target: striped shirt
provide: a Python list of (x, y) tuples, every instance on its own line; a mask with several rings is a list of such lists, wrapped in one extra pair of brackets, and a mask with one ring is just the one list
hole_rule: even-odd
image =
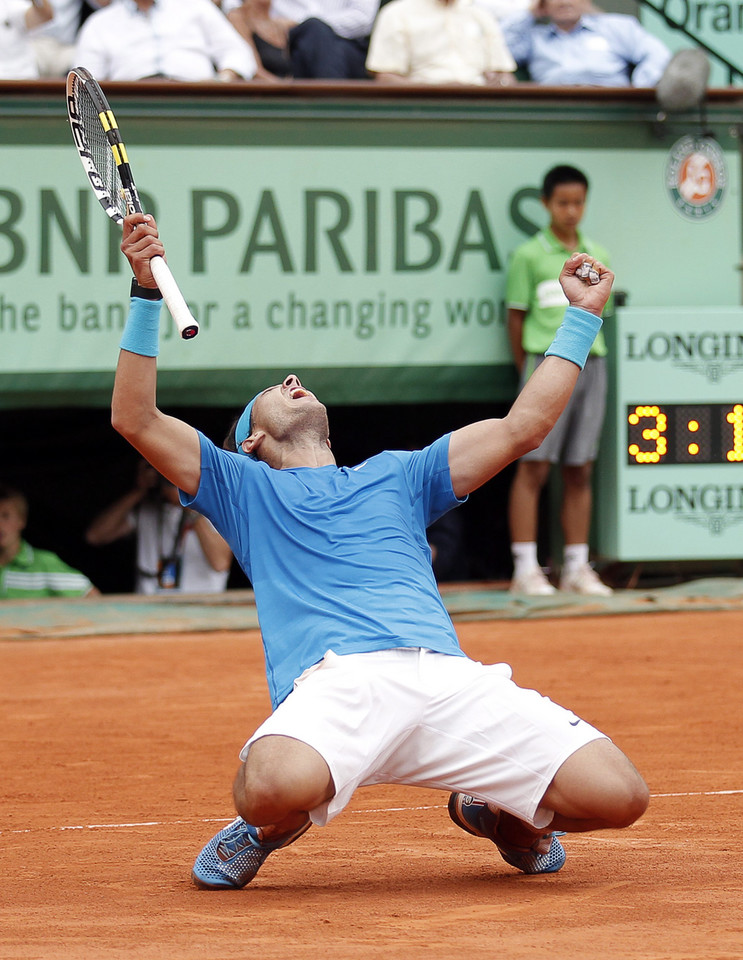
[(21, 541), (20, 549), (14, 558), (6, 565), (0, 568), (0, 599), (17, 599), (47, 597), (84, 596), (94, 587), (85, 575), (66, 564), (55, 554), (49, 551), (36, 549), (25, 541)]

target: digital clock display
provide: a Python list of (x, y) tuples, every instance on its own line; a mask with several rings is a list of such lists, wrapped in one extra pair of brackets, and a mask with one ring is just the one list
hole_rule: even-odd
[(743, 402), (724, 403), (667, 404), (653, 403), (628, 405), (626, 409), (626, 438), (627, 464), (632, 465), (685, 464), (739, 464), (743, 462)]

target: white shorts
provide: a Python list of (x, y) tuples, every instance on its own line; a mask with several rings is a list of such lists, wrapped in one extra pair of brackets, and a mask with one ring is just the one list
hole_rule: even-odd
[(561, 764), (580, 747), (605, 735), (572, 713), (532, 690), (519, 688), (511, 679), (511, 668), (506, 664), (485, 665), (469, 659), (411, 647), (341, 656), (331, 652), (296, 680), (293, 691), (245, 744), (239, 756), (245, 761), (252, 742), (271, 734), (290, 737), (312, 746), (328, 764), (335, 787), (334, 798), (309, 812), (313, 823), (323, 826), (344, 809), (357, 787), (374, 784), (402, 784), (468, 793), (513, 814), (541, 829), (551, 822), (554, 812), (540, 806), (543, 795)]

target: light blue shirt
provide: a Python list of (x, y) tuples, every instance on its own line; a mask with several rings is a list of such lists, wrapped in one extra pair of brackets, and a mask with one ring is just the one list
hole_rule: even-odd
[(253, 586), (262, 635), (270, 695), (275, 708), (291, 691), (294, 680), (331, 650), (341, 655), (402, 647), (423, 647), (437, 652), (463, 656), (450, 618), (441, 599), (432, 570), (425, 528), (459, 502), (452, 489), (448, 460), (449, 434), (420, 451), (386, 451), (352, 468), (332, 466), (275, 470), (261, 462), (220, 449), (201, 434), (201, 478), (198, 492), (192, 499), (181, 492), (181, 502), (206, 515), (226, 540)]
[(548, 85), (577, 85), (655, 87), (672, 55), (664, 44), (645, 30), (635, 17), (616, 14), (584, 15), (572, 31), (567, 32), (557, 29), (553, 24), (538, 21), (528, 12), (504, 20), (501, 24), (507, 45), (518, 65), (526, 68), (533, 82)]

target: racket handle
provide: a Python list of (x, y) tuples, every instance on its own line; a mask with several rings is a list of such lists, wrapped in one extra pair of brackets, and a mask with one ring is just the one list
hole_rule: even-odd
[(150, 262), (150, 267), (154, 278), (175, 323), (183, 339), (191, 339), (199, 333), (199, 324), (192, 315), (188, 306), (168, 266), (162, 257), (153, 257)]

